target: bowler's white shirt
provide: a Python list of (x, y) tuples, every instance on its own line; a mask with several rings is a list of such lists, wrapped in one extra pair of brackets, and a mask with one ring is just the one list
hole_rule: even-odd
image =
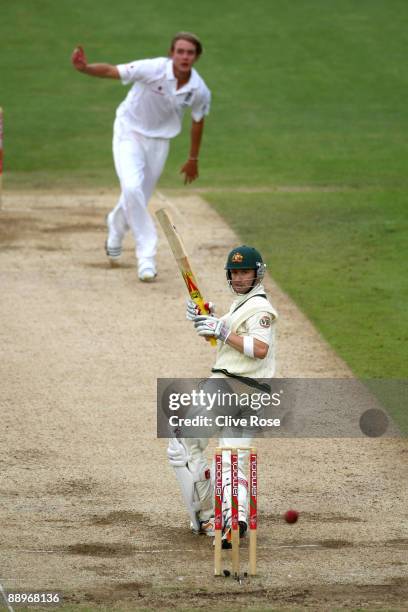
[(189, 80), (184, 86), (177, 90), (177, 80), (173, 73), (173, 60), (166, 58), (155, 58), (151, 59), (140, 60), (117, 66), (123, 85), (133, 84), (127, 96), (117, 109), (116, 115), (125, 129), (129, 129), (148, 137), (169, 139), (178, 135), (181, 131), (183, 115), (186, 108), (191, 108), (192, 119), (199, 121), (209, 113), (211, 94), (204, 81), (193, 68)]

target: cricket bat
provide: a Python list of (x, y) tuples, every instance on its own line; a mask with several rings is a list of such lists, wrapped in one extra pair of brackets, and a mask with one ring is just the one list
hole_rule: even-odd
[[(157, 218), (164, 232), (177, 263), (187, 288), (189, 295), (194, 302), (199, 307), (202, 314), (210, 314), (206, 308), (204, 300), (199, 288), (194, 274), (192, 270), (184, 244), (181, 237), (168, 212), (164, 207), (156, 211)], [(213, 346), (217, 345), (216, 339), (211, 337), (210, 342)]]

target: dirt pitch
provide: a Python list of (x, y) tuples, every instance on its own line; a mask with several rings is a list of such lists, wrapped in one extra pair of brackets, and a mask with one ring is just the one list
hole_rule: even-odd
[[(1, 303), (0, 582), (6, 590), (56, 590), (63, 593), (65, 603), (97, 608), (193, 610), (351, 609), (355, 608), (408, 610), (408, 510), (407, 477), (408, 444), (406, 440), (259, 440), (260, 478), (259, 576), (241, 585), (231, 579), (213, 579), (211, 541), (191, 535), (173, 474), (166, 461), (166, 441), (156, 439), (155, 388), (157, 376), (206, 376), (213, 361), (213, 348), (197, 339), (184, 318), (184, 289), (165, 241), (160, 241), (158, 282), (147, 286), (136, 279), (131, 239), (126, 242), (122, 266), (113, 270), (106, 263), (103, 248), (105, 238), (104, 217), (115, 201), (115, 192), (76, 193), (6, 193), (0, 215)], [(222, 312), (231, 300), (225, 287), (223, 265), (226, 252), (238, 242), (232, 232), (198, 195), (166, 199), (158, 194), (152, 206), (169, 205), (184, 236), (203, 288)], [(279, 376), (298, 377), (350, 377), (348, 369), (331, 351), (288, 297), (269, 278), (267, 286), (281, 317), (279, 325)], [(289, 506), (301, 511), (299, 523), (290, 527), (280, 517)]]

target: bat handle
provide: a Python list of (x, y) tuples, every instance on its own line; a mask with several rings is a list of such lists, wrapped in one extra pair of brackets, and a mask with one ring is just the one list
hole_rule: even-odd
[[(207, 315), (210, 315), (210, 313), (205, 306), (205, 302), (201, 296), (199, 296), (198, 299), (194, 300), (199, 307), (201, 312)], [(217, 346), (217, 342), (215, 338), (213, 336), (211, 339), (210, 337), (210, 342), (211, 346), (215, 347)]]

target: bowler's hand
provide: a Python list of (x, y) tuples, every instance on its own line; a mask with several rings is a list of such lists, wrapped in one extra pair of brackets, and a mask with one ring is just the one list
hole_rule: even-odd
[(82, 46), (77, 46), (74, 50), (72, 54), (71, 59), (73, 65), (76, 70), (80, 71), (84, 71), (87, 65), (87, 60), (83, 49)]
[(184, 184), (190, 183), (197, 179), (199, 175), (198, 170), (198, 161), (190, 159), (181, 167), (180, 173), (183, 173), (185, 176)]

